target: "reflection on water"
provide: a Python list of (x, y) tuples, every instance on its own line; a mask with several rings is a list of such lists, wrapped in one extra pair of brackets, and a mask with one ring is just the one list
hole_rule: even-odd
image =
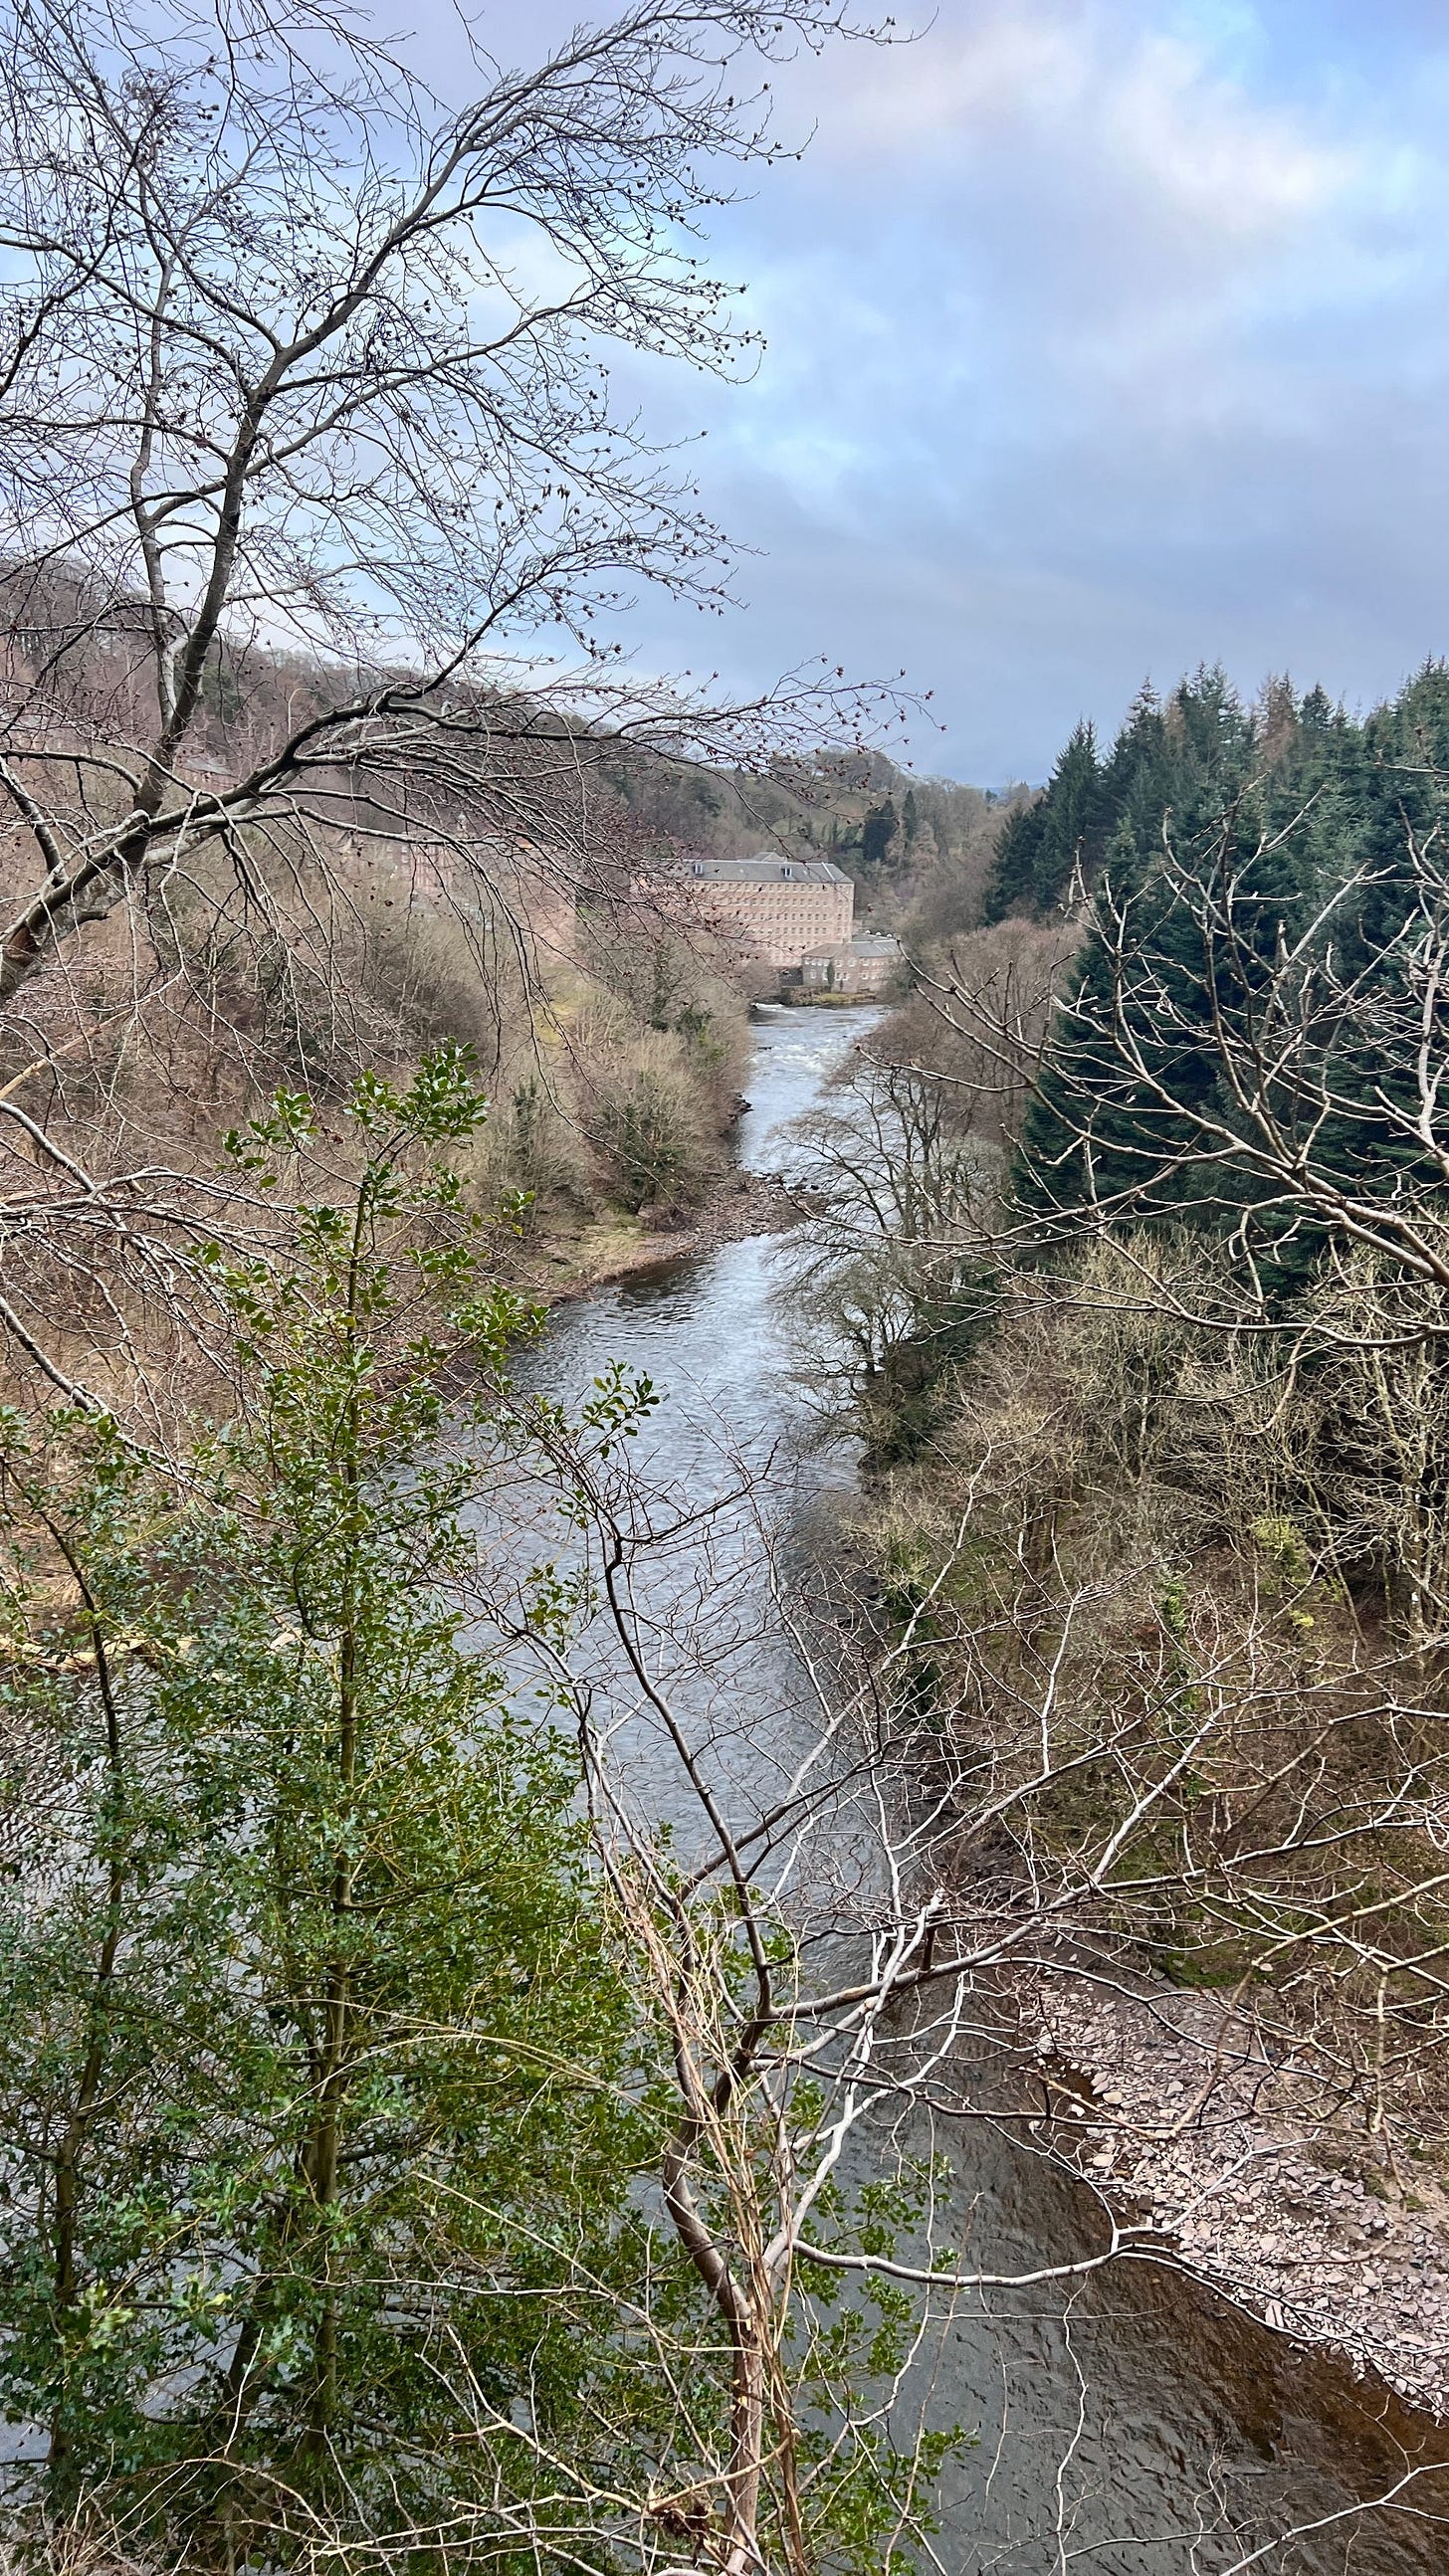
[[(525, 1383), (575, 1409), (612, 1361), (650, 1377), (661, 1400), (632, 1445), (631, 1466), (655, 1516), (688, 1520), (678, 1540), (651, 1550), (640, 1573), (637, 1599), (659, 1677), (709, 1742), (712, 1771), (733, 1820), (747, 1822), (780, 1799), (818, 1735), (778, 1597), (812, 1530), (854, 1478), (848, 1454), (813, 1447), (779, 1302), (773, 1295), (776, 1246), (757, 1236), (634, 1274), (558, 1311), (545, 1344), (517, 1373)], [(750, 1076), (750, 1106), (738, 1130), (739, 1159), (751, 1170), (779, 1170), (799, 1153), (786, 1131), (879, 1013), (780, 1011), (761, 1024)], [(683, 1832), (695, 1829), (698, 1811), (656, 1722), (639, 1709), (601, 1622), (588, 1643), (617, 1709), (622, 1767), (642, 1808)], [(836, 1878), (862, 1835), (842, 1814), (830, 1865)]]
[[(1362, 2513), (1417, 2457), (1421, 2431), (1400, 2411), (1160, 2267), (1126, 2263), (1080, 2282), (964, 2299), (933, 2352), (929, 2387), (915, 2393), (936, 2422), (961, 2422), (980, 2436), (942, 2483), (938, 2561), (954, 2575), (1225, 2576), (1262, 2545), (1274, 2576), (1417, 2576), (1449, 2568), (1449, 2526), (1429, 2517), (1430, 2493), (1411, 2490), (1418, 2513)], [(562, 1309), (527, 1373), (535, 1386), (573, 1406), (613, 1359), (650, 1375), (665, 1398), (636, 1443), (638, 1475), (695, 1515), (650, 1565), (642, 1607), (657, 1674), (713, 1741), (717, 1780), (736, 1823), (773, 1804), (815, 1733), (811, 1683), (782, 1611), (774, 1573), (829, 1554), (831, 1499), (851, 1477), (849, 1458), (812, 1449), (773, 1280), (772, 1244), (754, 1239), (667, 1265)], [(1052, 2169), (1024, 2142), (983, 2121), (958, 2121), (915, 2143), (947, 2152), (957, 2179), (958, 2240), (971, 2263), (1021, 2271), (1078, 2257), (1102, 2241), (1101, 2218), (1083, 2187)], [(739, 1150), (752, 1169), (778, 1168), (793, 1149), (780, 1130), (811, 1102), (875, 1014), (778, 1013), (759, 1027)], [(669, 1746), (616, 1674), (620, 1729), (632, 1792), (649, 1814), (687, 1826), (691, 1811)], [(845, 1797), (814, 1871), (833, 1871), (834, 1890), (869, 1877), (869, 1813)]]

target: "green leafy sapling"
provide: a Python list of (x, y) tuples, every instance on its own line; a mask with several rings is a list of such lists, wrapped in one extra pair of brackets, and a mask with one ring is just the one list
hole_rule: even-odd
[[(0, 2399), (41, 2458), (52, 2504), (105, 2485), (178, 2521), (276, 2533), (300, 2517), (425, 2527), (475, 2500), (494, 2518), (528, 2494), (557, 2446), (582, 2465), (601, 2444), (599, 2388), (618, 2366), (602, 2324), (641, 2257), (628, 2183), (647, 2152), (632, 2003), (589, 1865), (567, 1741), (464, 1632), (472, 1551), (463, 1513), (477, 1464), (443, 1429), (442, 1365), (474, 1372), (465, 1416), (534, 1316), (487, 1275), (488, 1226), (463, 1212), (445, 1154), (484, 1114), (463, 1057), (444, 1050), (405, 1092), (369, 1078), (349, 1106), (355, 1165), (347, 1191), (303, 1196), (286, 1264), (209, 1262), (234, 1315), (235, 1413), (165, 1482), (106, 1423), (68, 1413), (5, 1426), (10, 1714), (63, 1743), (74, 1783), (68, 1812), (0, 1907)], [(232, 1145), (244, 1169), (314, 1166), (320, 1136), (309, 1104), (289, 1096)], [(571, 1588), (543, 1581), (534, 1614), (563, 1633)]]

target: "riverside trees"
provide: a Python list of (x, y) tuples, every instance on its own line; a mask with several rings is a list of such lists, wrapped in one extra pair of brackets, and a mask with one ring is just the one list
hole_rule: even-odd
[[(1070, 1876), (1109, 1825), (1122, 1836), (1098, 1924), (1105, 1950), (1144, 1976), (1222, 1988), (1315, 2078), (1318, 2115), (1355, 2121), (1387, 2166), (1445, 2130), (1442, 1701), (1449, 1604), (1443, 1576), (1445, 1081), (1444, 673), (1432, 667), (1363, 726), (1278, 687), (1250, 714), (1212, 673), (1134, 711), (1098, 783), (1093, 833), (1074, 852), (1083, 909), (1045, 945), (1031, 989), (1011, 986), (1000, 944), (1048, 934), (1006, 924), (925, 955), (892, 1076), (931, 1095), (957, 1154), (980, 1128), (984, 1098), (1016, 1103), (1015, 1143), (986, 1192), (927, 1212), (909, 1256), (920, 1293), (916, 1346), (941, 1352), (916, 1462), (882, 1499), (876, 1535), (890, 1597), (918, 1604), (937, 1722), (982, 1746), (982, 1813), (1012, 1756), (1050, 1776), (1021, 1865)], [(995, 1289), (995, 1328), (953, 1351), (950, 1287), (970, 1269)], [(902, 1264), (856, 1189), (833, 1213), (856, 1263)], [(1077, 1797), (1062, 1797), (1054, 1738), (1079, 1766)]]
[[(429, 1282), (449, 1282), (453, 1347), (491, 1373), (528, 1316), (475, 1281), (468, 1242), (400, 1241), (452, 1198), (439, 1155), (478, 1122), (483, 1106), (460, 1065), (441, 1057), (405, 1097), (366, 1085), (352, 1105), (362, 1164), (350, 1194), (308, 1203), (290, 1273), (220, 1265), (235, 1328), (236, 1412), (168, 1478), (85, 1414), (7, 1426), (5, 1461), (11, 1725), (51, 1732), (74, 1786), (7, 1893), (0, 2124), (7, 2180), (1, 2267), (5, 2412), (38, 2428), (51, 2503), (68, 2508), (109, 2480), (175, 2523), (223, 2525), (244, 2554), (254, 2531), (324, 2524), (346, 2495), (367, 2528), (432, 2522), (480, 2487), (520, 2499), (531, 2483), (509, 2421), (527, 2391), (534, 2440), (588, 2450), (589, 2386), (600, 2357), (588, 2320), (637, 2226), (622, 2198), (648, 2122), (629, 2085), (638, 2039), (615, 1952), (590, 1900), (570, 1763), (542, 1720), (513, 1714), (499, 1669), (464, 1648), (460, 1509), (477, 1469), (437, 1450), (443, 1414), (425, 1337)], [(306, 1147), (310, 1113), (293, 1098), (237, 1148), (252, 1163)], [(545, 1581), (531, 1601), (541, 1627), (563, 1614)]]
[[(767, 63), (852, 30), (841, 1), (645, 0), (517, 71), (495, 64), (465, 26), (466, 95), (446, 102), (362, 21), (298, 0), (198, 17), (187, 6), (13, 0), (0, 44), (0, 232), (7, 272), (0, 303), (0, 622), (0, 1134), (8, 1151), (0, 1321), (61, 1392), (77, 1382), (42, 1311), (105, 1312), (113, 1340), (131, 1298), (167, 1299), (177, 1246), (217, 1227), (196, 1173), (248, 1087), (346, 1085), (387, 1050), (377, 991), (417, 986), (386, 936), (421, 888), (449, 930), (425, 977), (434, 1009), (469, 985), (497, 1024), (540, 1003), (540, 954), (577, 899), (637, 909), (615, 776), (621, 761), (750, 765), (849, 740), (886, 707), (822, 665), (744, 703), (633, 672), (610, 621), (642, 584), (710, 609), (725, 595), (728, 545), (702, 514), (687, 471), (610, 392), (609, 352), (725, 372), (753, 346), (691, 241), (743, 169), (769, 163)], [(66, 1086), (85, 1101), (90, 1134), (67, 1133)]]
[[(291, 1094), (232, 1141), (255, 1179), (291, 1162), (299, 1210), (289, 1262), (207, 1258), (231, 1325), (233, 1408), (170, 1468), (130, 1447), (109, 1418), (69, 1410), (5, 1424), (7, 1716), (13, 1742), (50, 1749), (54, 1793), (0, 1905), (0, 2390), (51, 2508), (163, 2531), (205, 2562), (415, 2565), (420, 2551), (472, 2566), (677, 2564), (682, 2549), (732, 2570), (878, 2567), (923, 2523), (947, 2434), (892, 2436), (888, 2394), (913, 2351), (910, 2293), (879, 2264), (930, 2188), (907, 2171), (853, 2199), (833, 2179), (843, 2142), (880, 2087), (872, 2059), (921, 1927), (894, 1919), (844, 1996), (805, 1997), (796, 1932), (771, 1892), (771, 1855), (809, 1832), (818, 1797), (807, 1767), (784, 1813), (742, 1845), (710, 1790), (708, 1732), (686, 1757), (706, 1844), (691, 1867), (618, 1798), (595, 1667), (574, 1652), (578, 1614), (601, 1608), (651, 1709), (683, 1747), (633, 1592), (653, 1548), (671, 1545), (621, 1464), (652, 1391), (610, 1372), (571, 1423), (555, 1406), (511, 1401), (500, 1371), (534, 1317), (491, 1281), (492, 1225), (463, 1211), (451, 1159), (486, 1113), (465, 1061), (443, 1050), (405, 1092), (365, 1079), (337, 1131)], [(509, 1484), (539, 1493), (556, 1555), (488, 1551), (478, 1518)]]

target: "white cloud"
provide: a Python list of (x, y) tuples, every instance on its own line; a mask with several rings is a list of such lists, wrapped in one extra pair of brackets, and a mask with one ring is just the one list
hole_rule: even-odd
[[(1371, 698), (1449, 636), (1449, 513), (1444, 494), (1442, 421), (1449, 406), (1449, 23), (1442, 0), (1209, 0), (942, 0), (922, 41), (884, 52), (846, 47), (782, 81), (782, 128), (791, 141), (817, 125), (805, 162), (762, 177), (755, 202), (719, 216), (712, 249), (720, 272), (754, 280), (748, 308), (771, 342), (756, 380), (729, 394), (676, 370), (622, 362), (619, 382), (665, 430), (711, 429), (698, 458), (706, 502), (756, 555), (740, 567), (749, 614), (709, 628), (709, 652), (746, 685), (818, 648), (863, 670), (907, 666), (952, 725), (922, 756), (967, 776), (1041, 775), (1079, 711), (1110, 724), (1146, 669), (1163, 682), (1220, 653), (1248, 687), (1275, 667)], [(653, 606), (637, 622), (655, 661), (697, 658), (699, 629)]]
[(1200, 15), (1196, 29), (1162, 27), (1162, 14), (1119, 0), (947, 0), (941, 17), (919, 41), (871, 56), (850, 52), (835, 59), (832, 106), (822, 118), (819, 151), (830, 160), (894, 165), (907, 185), (917, 184), (922, 164), (1017, 155), (1046, 159), (1148, 209), (1156, 225), (1198, 233), (1205, 227), (1238, 241), (1277, 237), (1330, 206), (1363, 176), (1361, 151), (1352, 143), (1316, 129), (1302, 108), (1263, 101), (1225, 61)]

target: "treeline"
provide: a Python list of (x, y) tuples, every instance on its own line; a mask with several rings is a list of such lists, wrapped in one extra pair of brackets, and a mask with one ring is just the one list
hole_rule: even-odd
[(1149, 684), (1139, 692), (1108, 752), (1101, 752), (1092, 723), (1080, 722), (1059, 754), (1043, 794), (1015, 810), (1002, 833), (984, 896), (982, 918), (988, 924), (1016, 912), (1045, 912), (1093, 886), (1106, 865), (1117, 871), (1159, 849), (1166, 825), (1181, 837), (1210, 825), (1253, 784), (1270, 782), (1287, 797), (1312, 793), (1345, 772), (1378, 765), (1443, 701), (1443, 671), (1437, 664), (1424, 671), (1395, 702), (1359, 726), (1317, 685), (1300, 697), (1288, 678), (1271, 680), (1253, 704), (1244, 703), (1220, 666), (1202, 667), (1163, 699)]
[[(875, 1472), (861, 1537), (930, 1734), (978, 1763), (983, 1818), (1006, 1778), (1074, 1777), (1037, 1791), (1020, 1884), (1070, 1868), (1094, 1833), (1111, 1843), (1115, 1884), (1096, 1925), (1112, 1970), (1217, 1991), (1238, 2035), (1255, 2022), (1310, 2082), (1298, 2112), (1399, 2199), (1413, 2158), (1441, 2159), (1449, 2129), (1441, 1992), (1449, 1935), (1439, 1845), (1449, 1633), (1449, 1119), (1449, 667), (1434, 662), (1365, 720), (1278, 681), (1247, 706), (1216, 670), (1137, 701), (1107, 754), (1078, 727), (1040, 798), (1007, 820), (978, 926), (915, 951), (916, 984), (823, 1131), (824, 1202), (798, 1249), (835, 1391), (866, 1438)], [(965, 1828), (955, 1884), (1017, 1866)]]
[[(1085, 1207), (1116, 1221), (1154, 1217), (1232, 1228), (1246, 1221), (1261, 1256), (1294, 1280), (1336, 1219), (1327, 1201), (1372, 1173), (1429, 1177), (1414, 1054), (1425, 938), (1435, 917), (1449, 775), (1449, 668), (1431, 662), (1389, 702), (1359, 722), (1317, 687), (1300, 696), (1282, 679), (1245, 706), (1219, 670), (1202, 670), (1163, 701), (1144, 689), (1105, 758), (1085, 724), (1074, 731), (1041, 798), (1008, 819), (986, 894), (984, 920), (1081, 911), (1082, 946), (1062, 985), (1052, 1044), (1024, 1123), (1022, 1181), (1035, 1212), (1064, 1220)], [(1293, 1179), (1307, 1155), (1316, 1178), (1307, 1194)]]

